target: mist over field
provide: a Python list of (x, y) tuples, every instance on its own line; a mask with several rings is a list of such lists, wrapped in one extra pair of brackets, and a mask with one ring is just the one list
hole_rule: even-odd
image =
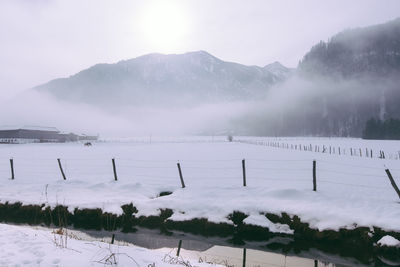
[[(385, 116), (389, 112), (395, 112), (398, 80), (373, 79), (369, 77), (355, 80), (345, 80), (315, 79), (311, 81), (295, 75), (283, 83), (270, 88), (264, 97), (257, 100), (233, 101), (227, 101), (211, 103), (198, 103), (192, 106), (181, 105), (174, 102), (169, 104), (164, 101), (163, 105), (113, 106), (105, 108), (84, 103), (77, 103), (61, 100), (47, 94), (33, 91), (25, 92), (18, 97), (1, 105), (0, 109), (3, 114), (9, 114), (2, 118), (2, 124), (11, 125), (17, 121), (21, 124), (29, 125), (33, 122), (38, 125), (55, 125), (59, 128), (68, 131), (89, 132), (95, 134), (99, 133), (104, 136), (155, 135), (207, 134), (211, 135), (224, 134), (261, 135), (275, 136), (286, 135), (318, 135), (355, 136), (360, 135), (364, 121), (371, 116), (380, 117)], [(358, 127), (354, 131), (354, 124)], [(383, 87), (385, 90), (376, 90)]]
[[(88, 132), (105, 136), (158, 135), (217, 135), (316, 136), (342, 136), (361, 137), (367, 120), (376, 119), (381, 121), (400, 117), (400, 109), (397, 104), (400, 100), (400, 18), (379, 24), (356, 28), (341, 28), (336, 34), (332, 33), (326, 41), (313, 42), (302, 55), (296, 68), (287, 67), (279, 62), (264, 61), (260, 65), (242, 64), (223, 59), (204, 50), (174, 53), (148, 53), (137, 57), (125, 58), (114, 63), (93, 63), (91, 67), (68, 73), (20, 92), (16, 95), (3, 98), (0, 109), (5, 116), (0, 117), (0, 125), (39, 125), (54, 126), (65, 131)], [(165, 41), (172, 36), (162, 35)], [(180, 25), (172, 25), (178, 30)], [(284, 53), (281, 60), (286, 61)]]

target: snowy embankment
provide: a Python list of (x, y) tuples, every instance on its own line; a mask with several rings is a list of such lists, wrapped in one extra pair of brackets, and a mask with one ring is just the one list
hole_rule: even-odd
[[(164, 260), (169, 260), (176, 255), (167, 255), (159, 251), (154, 251), (135, 246), (109, 244), (98, 241), (90, 241), (80, 240), (72, 234), (58, 230), (40, 230), (24, 226), (17, 226), (0, 224), (0, 266), (19, 266), (23, 265), (30, 266), (104, 266), (108, 265), (129, 266), (173, 266)], [(198, 259), (182, 259), (178, 259), (188, 261), (197, 266), (212, 266), (204, 263), (198, 263)]]
[[(204, 142), (197, 138), (195, 142), (147, 142), (96, 143), (90, 148), (77, 143), (54, 144), (0, 145), (0, 202), (20, 202), (27, 204), (65, 205), (71, 208), (100, 208), (104, 211), (121, 214), (121, 204), (133, 203), (139, 211), (138, 215), (158, 215), (160, 208), (170, 208), (175, 212), (170, 219), (176, 221), (197, 218), (207, 218), (213, 222), (231, 222), (225, 217), (236, 209), (250, 215), (244, 222), (268, 227), (271, 231), (291, 233), (287, 226), (273, 223), (259, 213), (264, 212), (279, 214), (283, 212), (298, 216), (312, 227), (320, 230), (346, 228), (351, 229), (357, 226), (376, 226), (388, 230), (400, 232), (400, 208), (399, 199), (386, 176), (385, 168), (389, 168), (396, 182), (400, 186), (400, 160), (371, 158), (293, 150), (239, 143), (211, 142), (211, 138), (204, 137)], [(312, 162), (315, 158), (317, 165), (317, 192), (313, 191)], [(181, 166), (186, 187), (182, 189), (176, 165), (179, 160)], [(243, 188), (242, 159), (245, 159), (247, 186)], [(400, 142), (391, 141), (386, 150), (400, 150)], [(114, 181), (111, 158), (115, 158), (118, 181)], [(11, 181), (9, 158), (13, 158), (15, 179)], [(60, 158), (66, 177), (63, 181), (56, 158)], [(358, 139), (350, 139), (354, 147), (362, 146), (358, 142), (366, 142)], [(172, 191), (172, 195), (157, 197), (162, 191)], [(367, 141), (370, 146), (378, 146), (381, 141)]]

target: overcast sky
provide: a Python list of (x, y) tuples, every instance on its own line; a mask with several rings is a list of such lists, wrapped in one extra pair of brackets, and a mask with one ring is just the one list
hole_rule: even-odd
[(318, 41), (327, 39), (334, 34), (345, 29), (382, 23), (400, 16), (400, 0), (394, 0), (256, 0), (249, 1), (223, 0), (161, 0), (157, 1), (109, 0), (0, 0), (0, 87), (3, 97), (11, 96), (20, 91), (59, 77), (66, 77), (97, 63), (111, 63), (153, 52), (170, 53), (180, 53), (197, 50), (205, 50), (224, 60), (246, 64), (263, 66), (274, 61), (279, 61), (288, 67), (295, 67), (304, 54)]

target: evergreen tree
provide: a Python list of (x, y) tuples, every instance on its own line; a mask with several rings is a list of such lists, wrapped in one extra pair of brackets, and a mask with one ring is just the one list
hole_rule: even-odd
[(363, 131), (363, 138), (366, 139), (373, 139), (400, 140), (400, 120), (398, 119), (391, 118), (384, 121), (383, 122), (374, 118), (371, 118), (366, 122), (365, 127)]

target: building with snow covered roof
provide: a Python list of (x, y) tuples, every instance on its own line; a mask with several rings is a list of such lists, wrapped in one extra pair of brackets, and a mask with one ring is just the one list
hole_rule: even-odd
[[(0, 143), (16, 144), (25, 143), (33, 143), (56, 142), (68, 142), (82, 140), (87, 140), (85, 135), (80, 136), (72, 133), (61, 133), (57, 128), (53, 127), (29, 126), (2, 126), (0, 129)], [(90, 140), (97, 140), (97, 137), (89, 136), (93, 139)]]

